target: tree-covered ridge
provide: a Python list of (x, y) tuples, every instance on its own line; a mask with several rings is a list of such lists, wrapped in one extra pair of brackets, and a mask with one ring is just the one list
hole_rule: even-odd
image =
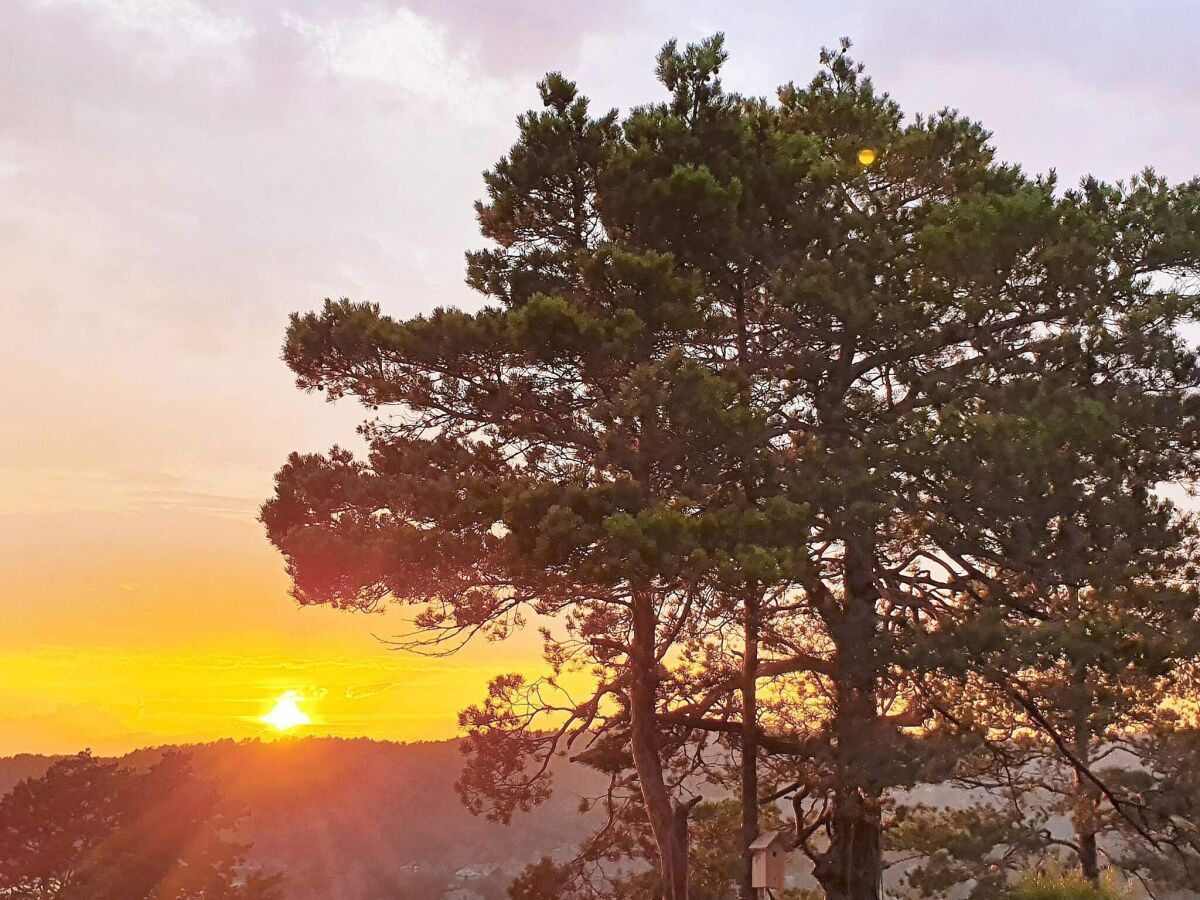
[[(1033, 734), (1131, 828), (1134, 802), (1091, 768), (1111, 729), (1146, 716), (1126, 706), (1130, 684), (1153, 684), (1152, 709), (1196, 654), (1193, 525), (1156, 487), (1196, 477), (1200, 365), (1179, 331), (1195, 317), (1200, 256), (1200, 181), (1172, 186), (1149, 170), (1121, 185), (1087, 180), (1076, 190), (997, 161), (984, 127), (951, 110), (908, 119), (841, 49), (823, 52), (821, 72), (806, 86), (785, 85), (773, 101), (725, 92), (718, 75), (726, 57), (721, 36), (682, 49), (669, 42), (657, 60), (666, 100), (596, 118), (574, 84), (554, 73), (540, 85), (545, 109), (518, 118), (519, 140), (489, 173), (477, 215), (492, 248), (468, 254), (468, 281), (491, 301), (476, 313), (448, 309), (398, 322), (373, 304), (341, 300), (292, 319), (283, 354), (301, 386), (386, 411), (364, 424), (369, 454), (292, 455), (262, 513), (271, 539), (286, 556), (299, 601), (370, 609), (387, 600), (419, 606), (412, 647), (441, 653), (476, 635), (500, 639), (535, 615), (554, 619), (546, 633), (547, 680), (497, 677), (485, 702), (463, 714), (471, 757), (460, 787), (468, 804), (502, 819), (546, 797), (549, 757), (566, 751), (611, 775), (613, 817), (638, 803), (658, 850), (665, 898), (688, 896), (688, 821), (697, 776), (738, 782), (744, 802), (743, 847), (756, 835), (761, 798), (793, 796), (796, 837), (827, 897), (877, 897), (894, 792), (949, 777), (966, 757), (1011, 767), (1013, 735)], [(1111, 720), (1078, 724), (1070, 716), (1084, 702), (1112, 706)], [(595, 692), (580, 698), (563, 687), (562, 673), (586, 673)], [(713, 744), (738, 748), (736, 772), (704, 755)], [(1133, 830), (1153, 847), (1157, 834), (1143, 822)]]

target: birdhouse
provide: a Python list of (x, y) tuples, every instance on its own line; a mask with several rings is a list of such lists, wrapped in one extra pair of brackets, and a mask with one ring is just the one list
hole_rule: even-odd
[(787, 839), (780, 831), (770, 830), (762, 833), (750, 846), (752, 861), (752, 884), (754, 888), (779, 889), (784, 888), (784, 876), (787, 848)]

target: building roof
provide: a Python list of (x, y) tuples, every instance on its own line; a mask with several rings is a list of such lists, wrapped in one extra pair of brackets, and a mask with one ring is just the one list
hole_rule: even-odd
[(774, 830), (769, 830), (761, 833), (750, 846), (751, 851), (768, 849), (774, 844), (784, 839), (783, 835), (780, 831)]

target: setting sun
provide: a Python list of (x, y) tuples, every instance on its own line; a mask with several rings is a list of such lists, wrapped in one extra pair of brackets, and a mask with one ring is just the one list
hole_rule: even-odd
[(296, 691), (288, 691), (279, 697), (272, 710), (260, 719), (280, 731), (285, 731), (301, 725), (311, 724), (311, 718), (298, 706), (300, 698)]

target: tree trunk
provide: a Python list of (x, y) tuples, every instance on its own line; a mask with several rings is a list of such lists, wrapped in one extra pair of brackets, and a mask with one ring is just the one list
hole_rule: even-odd
[(879, 798), (865, 795), (862, 791), (849, 788), (834, 795), (830, 847), (821, 855), (813, 873), (829, 900), (879, 900), (882, 875), (882, 830)]
[[(1100, 878), (1099, 852), (1097, 837), (1097, 821), (1101, 799), (1099, 788), (1077, 770), (1074, 775), (1075, 807), (1072, 823), (1075, 832), (1081, 873), (1091, 882), (1098, 885)], [(1086, 765), (1091, 764), (1091, 730), (1086, 711), (1081, 709), (1076, 716), (1075, 739), (1074, 751), (1077, 758)]]
[(1085, 877), (1094, 884), (1098, 884), (1100, 879), (1100, 873), (1097, 837), (1094, 831), (1079, 835), (1078, 840), (1081, 869)]
[(829, 900), (879, 900), (883, 868), (881, 794), (874, 772), (879, 763), (877, 681), (878, 599), (873, 577), (872, 556), (865, 543), (852, 538), (846, 541), (844, 596), (840, 612), (829, 625), (837, 649), (834, 710), (834, 783), (830, 823), (830, 845), (819, 858), (812, 872)]
[(633, 632), (629, 656), (630, 662), (629, 704), (631, 752), (651, 829), (658, 847), (664, 900), (688, 900), (687, 820), (685, 807), (674, 807), (665, 781), (659, 749), (656, 698), (658, 667), (656, 656), (655, 617), (651, 595), (637, 591), (632, 598)]
[(752, 861), (750, 846), (758, 836), (757, 713), (756, 682), (758, 663), (758, 604), (756, 596), (746, 596), (744, 613), (744, 636), (742, 703), (741, 713), (743, 722), (741, 761), (742, 824), (740, 840), (741, 868), (739, 883), (741, 900), (757, 900), (752, 880)]
[[(741, 862), (739, 877), (739, 900), (756, 900), (756, 891), (753, 885), (753, 864), (750, 847), (758, 836), (757, 709), (756, 683), (758, 663), (759, 623), (759, 599), (753, 588), (745, 596), (743, 614), (744, 644), (741, 697), (742, 732), (741, 751), (741, 786), (742, 816), (740, 840)], [(750, 380), (746, 373), (749, 365), (748, 334), (745, 294), (739, 285), (734, 301), (737, 330), (737, 366), (743, 377), (740, 392), (742, 402), (748, 410), (752, 403), (749, 390)], [(746, 500), (750, 503), (750, 485), (744, 481), (742, 486)]]

